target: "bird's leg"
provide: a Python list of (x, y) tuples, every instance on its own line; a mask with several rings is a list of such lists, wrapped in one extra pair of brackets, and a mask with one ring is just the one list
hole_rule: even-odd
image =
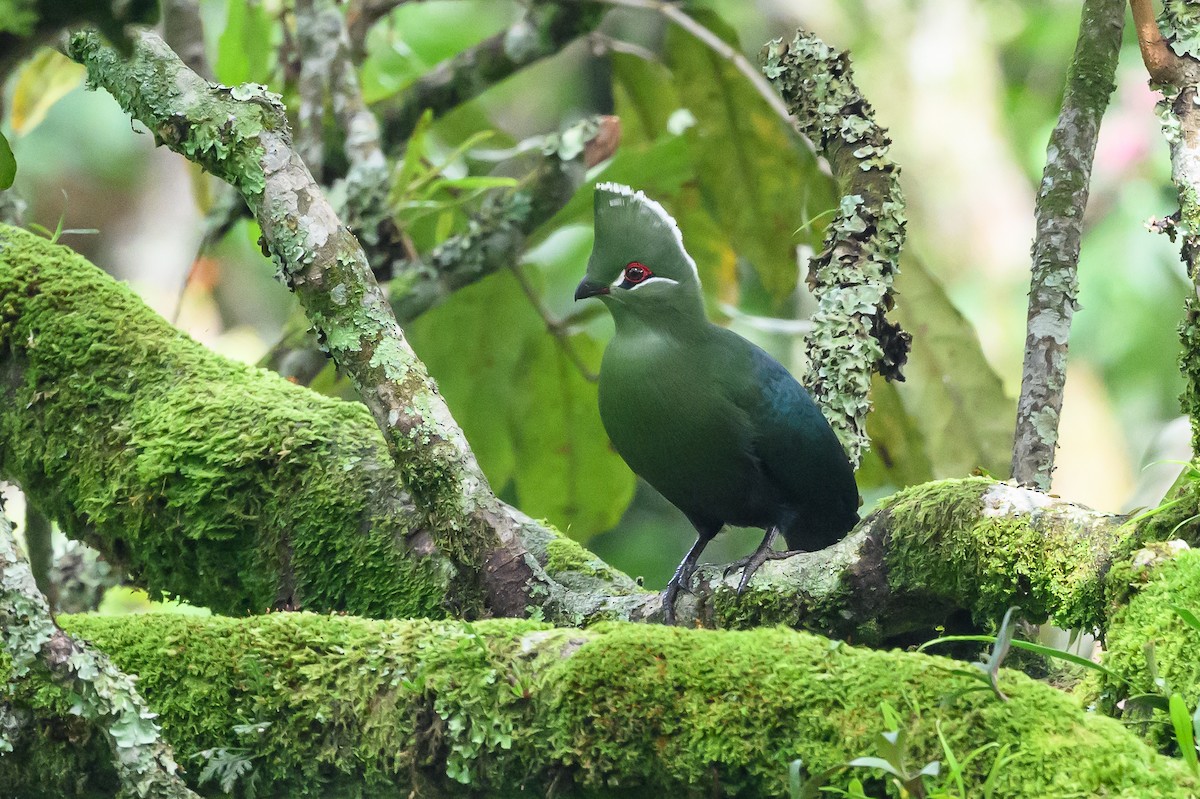
[(701, 535), (678, 566), (666, 589), (664, 597), (664, 622), (672, 627), (675, 623), (675, 616), (674, 607), (679, 589), (689, 582), (697, 567), (698, 560), (711, 537)]
[(776, 552), (772, 547), (779, 531), (777, 525), (768, 528), (760, 544), (752, 554), (730, 564), (726, 569), (726, 574), (739, 568), (743, 568), (743, 573), (737, 588), (737, 595), (741, 596), (750, 580), (765, 561), (788, 557), (799, 551)]

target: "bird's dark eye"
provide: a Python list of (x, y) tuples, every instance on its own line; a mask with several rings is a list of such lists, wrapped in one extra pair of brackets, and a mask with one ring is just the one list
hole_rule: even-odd
[(631, 262), (624, 268), (624, 278), (628, 283), (635, 284), (640, 283), (652, 275), (651, 271), (644, 265), (638, 262)]

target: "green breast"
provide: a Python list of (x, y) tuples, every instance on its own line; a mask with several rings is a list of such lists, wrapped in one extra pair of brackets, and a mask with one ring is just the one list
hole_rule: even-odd
[(709, 521), (751, 524), (756, 520), (732, 518), (749, 512), (743, 508), (761, 488), (751, 453), (752, 427), (745, 413), (729, 399), (726, 377), (747, 372), (737, 355), (702, 333), (681, 340), (650, 329), (616, 335), (604, 356), (599, 391), (600, 416), (614, 446), (632, 469), (689, 516)]

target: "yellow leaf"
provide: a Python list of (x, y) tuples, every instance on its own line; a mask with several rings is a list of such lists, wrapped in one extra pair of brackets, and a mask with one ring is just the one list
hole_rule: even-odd
[(26, 134), (42, 121), (50, 108), (60, 99), (80, 84), (85, 74), (85, 68), (50, 48), (41, 48), (22, 68), (16, 82), (13, 93), (11, 123), (15, 134)]

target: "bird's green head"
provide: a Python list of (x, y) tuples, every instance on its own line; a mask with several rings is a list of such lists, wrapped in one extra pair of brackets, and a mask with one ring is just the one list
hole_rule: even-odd
[(670, 309), (704, 315), (696, 264), (684, 248), (681, 233), (676, 223), (660, 204), (648, 198), (641, 192), (616, 183), (600, 183), (595, 190), (595, 239), (585, 277), (575, 291), (575, 300), (599, 296), (616, 316), (627, 310), (636, 313), (655, 313)]

